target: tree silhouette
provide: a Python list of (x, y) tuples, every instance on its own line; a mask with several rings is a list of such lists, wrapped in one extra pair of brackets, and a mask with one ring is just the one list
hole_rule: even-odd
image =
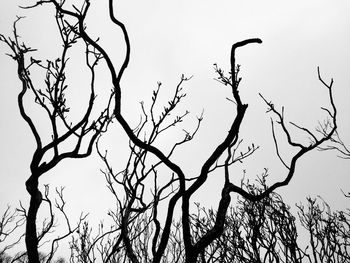
[[(100, 251), (105, 262), (117, 262), (122, 259), (134, 263), (143, 261), (160, 262), (167, 261), (172, 252), (174, 263), (181, 259), (185, 262), (207, 261), (206, 252), (224, 235), (231, 201), (231, 195), (236, 194), (244, 198), (249, 215), (260, 213), (265, 214), (264, 207), (271, 204), (256, 205), (271, 197), (278, 188), (288, 185), (293, 177), (298, 161), (307, 153), (321, 147), (334, 136), (337, 128), (337, 113), (332, 93), (333, 81), (328, 84), (322, 79), (318, 69), (318, 75), (322, 84), (327, 90), (330, 102), (330, 108), (323, 108), (328, 114), (329, 129), (320, 128), (323, 132), (318, 133), (285, 119), (283, 106), (281, 109), (261, 95), (272, 115), (271, 119), (272, 133), (278, 158), (286, 169), (286, 173), (283, 179), (268, 185), (257, 191), (242, 184), (238, 185), (232, 181), (231, 168), (235, 163), (240, 162), (254, 153), (258, 147), (252, 143), (246, 150), (241, 150), (242, 141), (240, 131), (248, 106), (240, 96), (239, 87), (241, 81), (240, 72), (240, 65), (236, 63), (236, 50), (250, 44), (261, 44), (262, 40), (258, 38), (247, 39), (232, 45), (230, 56), (230, 68), (227, 74), (218, 65), (214, 66), (218, 81), (231, 90), (232, 112), (226, 114), (233, 117), (227, 133), (202, 164), (198, 175), (188, 175), (171, 157), (182, 145), (191, 141), (200, 127), (202, 116), (198, 117), (197, 127), (191, 132), (185, 131), (183, 139), (175, 143), (167, 151), (156, 145), (157, 139), (184, 119), (189, 113), (176, 114), (176, 110), (186, 94), (183, 90), (183, 86), (190, 78), (182, 76), (171, 98), (160, 113), (156, 114), (155, 107), (161, 87), (160, 83), (152, 95), (150, 109), (141, 104), (143, 118), (137, 128), (132, 128), (124, 117), (122, 109), (122, 77), (129, 64), (131, 44), (126, 26), (114, 16), (113, 0), (109, 0), (109, 14), (111, 21), (122, 31), (126, 52), (121, 66), (117, 69), (110, 56), (98, 41), (88, 33), (85, 22), (90, 6), (90, 1), (85, 0), (80, 8), (67, 6), (66, 1), (46, 0), (25, 8), (33, 8), (45, 4), (52, 4), (55, 10), (55, 17), (62, 43), (61, 56), (54, 61), (48, 60), (44, 62), (29, 56), (35, 49), (20, 43), (16, 27), (18, 20), (14, 24), (14, 36), (10, 38), (1, 35), (0, 39), (11, 49), (11, 56), (18, 64), (18, 76), (22, 85), (22, 89), (18, 96), (18, 104), (21, 115), (31, 129), (37, 145), (30, 166), (30, 176), (26, 183), (27, 190), (30, 195), (30, 206), (25, 214), (26, 222), (26, 233), (25, 237), (29, 263), (39, 263), (38, 249), (40, 238), (37, 233), (36, 218), (43, 196), (39, 189), (39, 178), (64, 159), (71, 158), (84, 158), (90, 155), (96, 142), (99, 154), (106, 166), (105, 175), (109, 188), (117, 200), (117, 208), (109, 212), (114, 222), (113, 228), (105, 233), (101, 225), (101, 235), (88, 242), (89, 226), (85, 224), (79, 230), (79, 238), (71, 241), (72, 251), (77, 251), (77, 262), (88, 262), (95, 245), (107, 237), (107, 246)], [(89, 97), (85, 112), (79, 120), (71, 123), (68, 119), (70, 111), (75, 105), (67, 105), (66, 92), (70, 87), (66, 82), (69, 51), (77, 43), (83, 43), (85, 47), (85, 64), (90, 73)], [(106, 152), (104, 153), (98, 144), (98, 140), (112, 120), (121, 127), (129, 139), (130, 150), (129, 158), (123, 171), (115, 173)], [(210, 223), (204, 224), (192, 215), (191, 208), (193, 196), (206, 184), (209, 175), (214, 172), (222, 172), (224, 180), (219, 203), (215, 211), (210, 213)], [(93, 115), (96, 106), (95, 79), (97, 62), (104, 62), (107, 66), (113, 88), (108, 99), (98, 114)], [(48, 124), (51, 128), (50, 139), (46, 139), (40, 132), (37, 124), (27, 112), (23, 100), (28, 92), (32, 92), (34, 100), (47, 115)], [(262, 242), (257, 230), (265, 223), (253, 218), (247, 221), (253, 226), (246, 234), (252, 250), (243, 252), (249, 254), (251, 258), (258, 259)], [(284, 134), (287, 144), (296, 151), (290, 159), (283, 158), (276, 132)], [(30, 72), (36, 69), (44, 71), (45, 90), (38, 88)], [(300, 143), (292, 136), (291, 127), (296, 128), (310, 139), (309, 143)], [(278, 257), (269, 249), (277, 242), (271, 237), (264, 237), (269, 244), (266, 248), (268, 258)], [(300, 256), (297, 247), (291, 247), (287, 255), (293, 259)], [(289, 242), (293, 237), (285, 237), (289, 232), (288, 226), (283, 225), (285, 232), (281, 232), (280, 240), (285, 239)], [(180, 223), (176, 223), (176, 214), (176, 206), (180, 206)], [(161, 218), (159, 214), (162, 206), (165, 207), (166, 214)], [(289, 215), (280, 215), (289, 219)]]
[[(110, 119), (109, 107), (112, 95), (106, 105), (97, 116), (92, 116), (96, 96), (95, 91), (95, 68), (101, 56), (93, 47), (76, 33), (76, 26), (67, 24), (57, 9), (56, 20), (62, 43), (61, 55), (54, 61), (48, 60), (44, 62), (28, 56), (36, 50), (20, 42), (16, 26), (21, 18), (15, 20), (13, 31), (13, 38), (0, 35), (0, 40), (6, 44), (11, 50), (10, 57), (16, 61), (18, 77), (21, 81), (22, 89), (18, 95), (18, 106), (22, 117), (29, 127), (35, 139), (36, 145), (30, 166), (30, 175), (26, 183), (26, 188), (30, 196), (30, 204), (26, 216), (26, 233), (25, 237), (29, 262), (38, 262), (38, 251), (39, 239), (37, 233), (36, 219), (39, 208), (43, 200), (43, 196), (38, 187), (40, 177), (63, 160), (69, 158), (85, 158), (91, 154), (96, 137), (104, 131)], [(70, 107), (67, 102), (66, 93), (70, 87), (66, 82), (66, 68), (68, 61), (69, 49), (79, 41), (85, 43), (86, 65), (90, 72), (90, 86), (86, 88), (90, 93), (89, 98), (86, 102), (86, 109), (78, 121), (70, 122), (69, 117)], [(34, 120), (26, 110), (24, 99), (28, 95), (31, 91), (35, 103), (40, 106), (46, 116), (47, 124), (51, 129), (51, 138), (47, 139), (47, 134), (42, 134), (39, 129), (38, 120)], [(45, 90), (40, 89), (41, 84), (37, 83), (30, 72), (40, 70), (44, 72)]]

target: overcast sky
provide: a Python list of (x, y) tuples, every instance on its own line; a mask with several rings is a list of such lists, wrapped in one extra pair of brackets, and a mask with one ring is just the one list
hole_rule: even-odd
[[(292, 1), (270, 0), (264, 1), (206, 0), (117, 1), (116, 14), (127, 27), (131, 42), (131, 61), (123, 80), (123, 112), (131, 124), (136, 125), (140, 115), (139, 101), (149, 103), (151, 91), (156, 87), (157, 80), (164, 83), (164, 96), (170, 95), (182, 73), (193, 78), (184, 85), (188, 94), (183, 107), (188, 109), (191, 114), (184, 126), (190, 130), (195, 127), (195, 118), (204, 110), (204, 121), (196, 139), (178, 152), (174, 158), (191, 177), (199, 173), (201, 163), (224, 137), (234, 116), (229, 115), (230, 103), (225, 99), (230, 91), (215, 81), (214, 62), (228, 71), (230, 48), (234, 42), (257, 37), (264, 41), (261, 45), (251, 45), (239, 50), (237, 54), (238, 63), (242, 65), (241, 74), (242, 78), (241, 93), (243, 102), (249, 104), (247, 117), (243, 125), (241, 135), (247, 145), (253, 142), (262, 147), (251, 159), (235, 168), (238, 181), (244, 168), (252, 178), (266, 167), (271, 170), (271, 181), (283, 178), (286, 172), (278, 161), (274, 150), (269, 115), (265, 113), (266, 107), (258, 95), (259, 91), (277, 106), (285, 106), (286, 118), (312, 129), (326, 116), (319, 107), (328, 106), (326, 89), (317, 81), (317, 65), (326, 81), (334, 77), (334, 96), (339, 112), (339, 131), (346, 143), (350, 144), (350, 126), (348, 114), (350, 110), (350, 76), (349, 72), (350, 50), (350, 2), (346, 0), (302, 0)], [(5, 45), (0, 44), (0, 146), (0, 213), (7, 203), (16, 206), (21, 199), (26, 204), (29, 198), (25, 190), (24, 182), (29, 176), (29, 166), (34, 147), (34, 139), (28, 127), (20, 117), (16, 97), (21, 87), (16, 75), (16, 65), (5, 53), (10, 52)], [(290, 205), (305, 200), (306, 196), (320, 195), (336, 209), (343, 209), (349, 205), (339, 189), (350, 192), (350, 161), (338, 159), (335, 152), (314, 152), (307, 155), (300, 163), (290, 185), (279, 191)], [(93, 156), (85, 160), (63, 162), (42, 178), (41, 183), (50, 183), (51, 187), (66, 186), (67, 207), (75, 217), (80, 210), (88, 212), (92, 218), (103, 218), (107, 209), (113, 205), (100, 170), (104, 166)], [(36, 1), (20, 1), (6, 0), (0, 2), (0, 33), (9, 35), (16, 15), (25, 16), (18, 28), (24, 42), (40, 50), (35, 54), (38, 59), (53, 58), (58, 55), (55, 42), (58, 38), (51, 9), (43, 7), (28, 11), (19, 9), (17, 5)], [(108, 19), (107, 1), (91, 1), (91, 12), (87, 22), (88, 31), (101, 38), (101, 42), (112, 55), (116, 65), (120, 64), (124, 49), (119, 30)], [(104, 143), (105, 148), (112, 148), (116, 156), (122, 160), (127, 137), (113, 127), (113, 133), (107, 134)], [(204, 195), (197, 197), (203, 204), (214, 205), (219, 195), (218, 190), (223, 179), (211, 177)], [(71, 94), (78, 97), (80, 81), (84, 78), (79, 67), (72, 67), (72, 84), (77, 86)], [(111, 84), (107, 75), (100, 73), (100, 90), (110, 91)], [(171, 143), (181, 132), (180, 128), (173, 136), (164, 138), (164, 145)], [(281, 150), (287, 157), (291, 149), (287, 147)], [(123, 168), (123, 163), (115, 160), (116, 168)], [(29, 103), (35, 118), (39, 116)]]

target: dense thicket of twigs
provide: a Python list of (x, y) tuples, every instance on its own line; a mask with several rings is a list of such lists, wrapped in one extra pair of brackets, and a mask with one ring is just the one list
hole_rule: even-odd
[[(340, 211), (332, 211), (329, 205), (322, 199), (308, 197), (305, 203), (297, 204), (295, 216), (289, 207), (277, 193), (273, 193), (259, 202), (252, 202), (239, 197), (234, 206), (230, 207), (226, 220), (223, 234), (213, 242), (199, 255), (197, 262), (338, 262), (350, 262), (350, 210)], [(74, 263), (105, 262), (120, 234), (114, 226), (104, 226), (102, 222), (96, 227), (89, 225), (88, 219), (84, 221), (72, 236), (69, 244), (71, 252), (70, 256), (55, 258), (52, 262), (59, 263), (70, 262)], [(10, 252), (16, 251), (16, 247), (23, 236), (20, 228), (23, 223), (24, 216), (15, 211), (11, 212), (9, 207), (3, 215), (1, 220), (0, 253), (0, 262), (6, 263), (13, 262), (27, 262), (26, 253), (24, 252), (10, 256)], [(149, 250), (149, 244), (155, 231), (150, 222), (151, 215), (144, 215), (133, 223), (130, 229), (130, 234), (137, 258), (141, 262), (152, 262), (152, 255)], [(215, 222), (216, 212), (196, 204), (196, 210), (190, 215), (191, 227), (194, 234), (194, 239), (198, 239), (210, 229)], [(161, 262), (184, 262), (185, 258), (180, 221), (174, 221), (169, 243)], [(122, 243), (109, 262), (130, 262)], [(265, 182), (262, 176), (255, 185), (246, 183), (245, 187), (252, 192), (259, 192), (264, 186)], [(39, 252), (41, 262), (47, 262), (51, 254), (49, 253)], [(8, 237), (19, 237), (14, 242), (5, 242)]]

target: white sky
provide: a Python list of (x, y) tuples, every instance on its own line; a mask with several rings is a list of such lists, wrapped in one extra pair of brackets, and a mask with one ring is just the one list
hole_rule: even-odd
[[(196, 139), (181, 149), (175, 157), (189, 175), (194, 177), (199, 171), (201, 162), (207, 158), (216, 145), (225, 136), (232, 117), (228, 112), (231, 106), (225, 98), (230, 93), (214, 80), (213, 63), (218, 63), (223, 69), (228, 70), (230, 48), (232, 43), (256, 36), (263, 40), (263, 45), (250, 45), (237, 52), (238, 63), (242, 65), (242, 80), (241, 90), (242, 100), (249, 105), (247, 116), (241, 134), (247, 144), (253, 142), (262, 147), (252, 158), (235, 170), (239, 179), (243, 168), (253, 177), (267, 167), (271, 172), (271, 180), (284, 177), (285, 173), (276, 159), (270, 128), (269, 115), (265, 114), (266, 107), (258, 95), (259, 91), (279, 106), (285, 106), (288, 119), (313, 129), (325, 114), (319, 108), (327, 105), (327, 92), (317, 80), (317, 66), (319, 66), (325, 81), (334, 78), (334, 95), (339, 114), (339, 131), (346, 143), (350, 144), (350, 127), (347, 115), (350, 111), (349, 72), (350, 50), (350, 2), (346, 0), (334, 0), (282, 1), (278, 0), (256, 1), (217, 0), (135, 1), (117, 1), (116, 14), (125, 24), (130, 35), (132, 49), (130, 65), (123, 80), (123, 111), (132, 125), (138, 122), (140, 113), (138, 103), (142, 100), (149, 104), (151, 91), (159, 80), (164, 84), (164, 93), (170, 95), (182, 73), (188, 76), (194, 75), (193, 79), (185, 84), (188, 92), (184, 106), (191, 111), (191, 117), (187, 120), (186, 129), (195, 128), (195, 117), (204, 109), (204, 121)], [(29, 165), (34, 147), (34, 140), (27, 126), (19, 115), (16, 98), (20, 88), (14, 61), (3, 54), (8, 51), (7, 46), (0, 44), (0, 119), (0, 183), (0, 213), (7, 203), (16, 206), (19, 199), (27, 203), (28, 197), (23, 184), (29, 175)], [(348, 206), (339, 189), (350, 191), (349, 182), (350, 161), (338, 159), (335, 153), (314, 152), (306, 156), (299, 164), (295, 176), (289, 186), (279, 191), (290, 205), (304, 200), (307, 195), (320, 195), (336, 209), (343, 209)], [(51, 184), (52, 189), (56, 186), (66, 186), (67, 206), (75, 217), (82, 210), (90, 213), (91, 218), (104, 218), (107, 208), (114, 206), (99, 170), (103, 166), (92, 157), (86, 160), (63, 162), (47, 175), (43, 175), (42, 182)], [(19, 25), (19, 33), (28, 45), (39, 49), (36, 57), (42, 59), (57, 57), (57, 47), (51, 46), (57, 39), (52, 13), (46, 7), (28, 11), (18, 9), (17, 5), (36, 1), (20, 1), (6, 0), (0, 2), (0, 33), (10, 34), (13, 21), (17, 15), (27, 16)], [(88, 20), (88, 30), (101, 37), (101, 42), (112, 55), (116, 64), (120, 63), (123, 50), (120, 32), (108, 20), (107, 5), (106, 1), (91, 1), (91, 14)], [(214, 190), (222, 184), (222, 178), (218, 176), (209, 178), (210, 188), (205, 188), (205, 194), (198, 197), (203, 204), (214, 205), (220, 192)], [(105, 143), (119, 158), (123, 158), (124, 135), (114, 129), (106, 136)], [(78, 78), (71, 82), (79, 88), (83, 78), (79, 67), (72, 67), (72, 74)], [(100, 91), (111, 89), (108, 76), (100, 73)], [(171, 143), (174, 135), (164, 138), (164, 145)], [(77, 87), (72, 94), (76, 97), (80, 92)], [(122, 168), (122, 162), (116, 162), (116, 167)], [(289, 153), (289, 148), (284, 148), (284, 154)]]

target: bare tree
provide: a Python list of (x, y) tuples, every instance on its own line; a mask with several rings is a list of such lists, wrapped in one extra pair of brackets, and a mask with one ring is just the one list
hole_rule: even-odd
[[(60, 243), (79, 229), (81, 224), (86, 220), (87, 216), (82, 214), (75, 225), (73, 226), (65, 210), (66, 202), (64, 199), (63, 192), (64, 188), (56, 189), (57, 198), (53, 199), (49, 194), (49, 186), (45, 185), (44, 195), (42, 200), (46, 205), (48, 217), (44, 218), (41, 226), (37, 228), (38, 248), (43, 246), (45, 244), (50, 244), (49, 248), (42, 252), (38, 251), (39, 261), (42, 263), (58, 262), (54, 258)], [(0, 224), (1, 236), (0, 243), (1, 247), (0, 254), (0, 261), (9, 262), (29, 262), (28, 251), (17, 252), (14, 256), (10, 256), (9, 252), (13, 252), (19, 244), (22, 239), (25, 235), (22, 230), (22, 226), (26, 221), (29, 213), (20, 201), (20, 207), (13, 212), (10, 212), (10, 207), (7, 208), (4, 213)], [(57, 234), (56, 231), (59, 215), (64, 218), (66, 229), (64, 233)]]
[[(11, 50), (10, 56), (17, 64), (18, 77), (23, 88), (18, 95), (18, 106), (22, 117), (29, 127), (35, 139), (36, 146), (30, 166), (30, 175), (26, 183), (26, 188), (30, 196), (30, 203), (26, 217), (26, 233), (25, 237), (29, 261), (30, 263), (39, 262), (38, 247), (40, 238), (37, 234), (37, 228), (36, 217), (43, 199), (42, 193), (39, 189), (39, 178), (54, 167), (65, 158), (85, 158), (91, 154), (94, 142), (99, 134), (104, 131), (110, 119), (109, 107), (112, 95), (106, 105), (95, 118), (92, 114), (96, 97), (95, 90), (95, 69), (98, 62), (101, 58), (101, 54), (77, 33), (78, 25), (68, 24), (59, 10), (57, 10), (55, 17), (58, 30), (62, 43), (61, 55), (54, 61), (49, 60), (44, 61), (28, 56), (36, 50), (21, 42), (16, 27), (21, 18), (15, 21), (13, 29), (13, 37), (6, 37), (0, 34), (0, 41), (4, 42)], [(85, 44), (85, 62), (90, 74), (90, 84), (86, 89), (90, 93), (85, 112), (78, 121), (70, 122), (69, 117), (70, 107), (67, 102), (66, 93), (70, 86), (66, 82), (67, 76), (66, 69), (70, 48), (79, 41)], [(47, 124), (51, 129), (50, 140), (47, 135), (40, 132), (38, 121), (33, 119), (26, 110), (24, 98), (29, 96), (27, 92), (31, 92), (35, 102), (47, 116)], [(41, 89), (41, 84), (32, 76), (31, 71), (44, 72), (45, 89)]]
[[(327, 90), (330, 102), (330, 109), (323, 108), (329, 116), (330, 129), (323, 133), (317, 134), (307, 128), (285, 120), (283, 106), (280, 111), (273, 103), (261, 96), (274, 116), (271, 120), (273, 138), (277, 155), (287, 171), (284, 179), (267, 186), (261, 191), (252, 191), (232, 182), (231, 167), (237, 162), (241, 162), (255, 152), (258, 147), (253, 144), (243, 151), (240, 147), (242, 143), (240, 131), (248, 106), (239, 95), (240, 75), (240, 66), (236, 62), (235, 54), (237, 49), (253, 43), (262, 44), (261, 38), (243, 40), (232, 45), (230, 56), (230, 68), (228, 74), (216, 65), (214, 69), (218, 75), (217, 80), (231, 90), (232, 121), (228, 132), (203, 163), (199, 174), (193, 176), (186, 174), (180, 166), (173, 161), (172, 155), (184, 144), (192, 140), (200, 126), (202, 116), (198, 117), (198, 123), (192, 132), (185, 131), (182, 140), (175, 142), (169, 150), (165, 150), (155, 144), (159, 136), (182, 121), (189, 112), (179, 114), (174, 111), (185, 96), (182, 85), (191, 78), (182, 76), (173, 95), (160, 113), (156, 114), (154, 109), (161, 87), (160, 83), (154, 92), (150, 108), (141, 105), (143, 118), (138, 127), (132, 129), (122, 112), (121, 80), (129, 63), (131, 46), (126, 26), (114, 16), (113, 0), (109, 0), (109, 13), (111, 21), (122, 31), (126, 48), (124, 60), (118, 70), (103, 46), (87, 32), (85, 22), (91, 1), (85, 0), (80, 8), (67, 6), (66, 1), (47, 0), (36, 2), (31, 8), (44, 4), (52, 4), (56, 12), (56, 20), (63, 44), (62, 57), (54, 61), (50, 61), (46, 64), (32, 57), (28, 63), (24, 57), (35, 50), (20, 43), (14, 26), (14, 38), (0, 37), (12, 50), (11, 57), (18, 63), (18, 75), (23, 87), (18, 100), (21, 115), (28, 124), (35, 138), (37, 145), (31, 165), (31, 175), (26, 184), (31, 200), (27, 218), (26, 244), (30, 263), (38, 263), (38, 237), (36, 233), (36, 215), (42, 200), (42, 195), (38, 188), (39, 177), (65, 158), (83, 158), (91, 153), (93, 145), (111, 120), (109, 109), (112, 98), (114, 103), (113, 117), (130, 139), (130, 155), (124, 170), (115, 173), (106, 154), (99, 148), (99, 153), (106, 166), (105, 175), (110, 189), (117, 201), (117, 208), (109, 212), (115, 223), (114, 228), (93, 239), (93, 243), (100, 241), (106, 235), (114, 235), (107, 249), (102, 251), (106, 262), (115, 262), (121, 253), (123, 260), (130, 262), (163, 262), (168, 260), (169, 245), (173, 239), (179, 246), (176, 250), (185, 262), (195, 262), (201, 259), (207, 249), (212, 243), (223, 235), (232, 194), (236, 194), (253, 203), (263, 200), (279, 188), (288, 185), (294, 174), (299, 159), (332, 138), (337, 128), (336, 118), (337, 114), (332, 93), (333, 80), (329, 85), (320, 78)], [(91, 72), (90, 98), (85, 115), (75, 124), (69, 124), (66, 118), (69, 111), (64, 94), (68, 87), (65, 83), (68, 49), (78, 41), (85, 43), (86, 63)], [(205, 184), (213, 171), (222, 172), (224, 181), (221, 191), (221, 196), (216, 212), (212, 214), (213, 221), (201, 232), (193, 225), (191, 213), (192, 198)], [(95, 98), (94, 81), (96, 64), (100, 61), (104, 61), (108, 67), (113, 88), (110, 99), (100, 115), (92, 122), (90, 118)], [(52, 129), (52, 137), (50, 142), (44, 144), (32, 119), (27, 115), (23, 103), (23, 97), (29, 89), (33, 92), (36, 102), (47, 112)], [(29, 72), (34, 66), (46, 71), (46, 87), (44, 91), (35, 87)], [(297, 152), (288, 160), (282, 156), (276, 134), (277, 126), (286, 138), (287, 144)], [(294, 140), (290, 130), (291, 126), (311, 138), (307, 145)], [(58, 146), (71, 137), (77, 139), (72, 151), (62, 152)], [(84, 246), (79, 251), (80, 263), (89, 259), (84, 255), (92, 250)], [(181, 204), (181, 224), (174, 224), (176, 206)], [(166, 207), (166, 213), (162, 221), (159, 213), (162, 205)], [(90, 233), (86, 225), (79, 240), (85, 240), (84, 235)], [(52, 151), (54, 156), (50, 159), (44, 159), (45, 153)], [(256, 246), (256, 233), (251, 236), (252, 244)], [(66, 129), (62, 134), (58, 128), (58, 122)], [(83, 152), (82, 142), (87, 140), (87, 146)], [(182, 260), (180, 256), (174, 258), (173, 263)], [(123, 195), (119, 194), (115, 187), (123, 190)], [(181, 240), (173, 233), (181, 233)], [(171, 114), (175, 114), (175, 118), (169, 121)], [(86, 240), (80, 244), (90, 244)], [(152, 189), (151, 196), (147, 189)]]
[[(133, 133), (137, 138), (130, 137), (130, 155), (125, 169), (115, 173), (107, 157), (107, 152), (98, 151), (106, 166), (105, 175), (109, 188), (117, 200), (118, 208), (109, 213), (115, 218), (117, 238), (115, 243), (107, 259), (107, 263), (115, 254), (119, 257), (121, 252), (130, 262), (195, 262), (199, 260), (206, 263), (205, 256), (207, 248), (223, 235), (232, 192), (236, 192), (246, 200), (252, 207), (246, 205), (245, 209), (251, 209), (248, 214), (255, 216), (257, 211), (261, 212), (260, 221), (267, 215), (264, 211), (266, 205), (263, 201), (278, 188), (288, 184), (293, 176), (298, 159), (308, 152), (316, 148), (332, 136), (318, 138), (309, 130), (294, 123), (290, 124), (313, 138), (309, 145), (303, 145), (293, 140), (284, 118), (284, 110), (280, 113), (271, 102), (264, 99), (268, 106), (268, 110), (277, 116), (277, 121), (291, 146), (300, 149), (288, 163), (283, 158), (278, 146), (274, 122), (272, 121), (272, 130), (277, 154), (287, 171), (285, 180), (273, 184), (257, 191), (243, 185), (237, 186), (230, 181), (230, 166), (237, 162), (241, 162), (252, 154), (258, 147), (253, 144), (243, 153), (238, 149), (242, 142), (238, 136), (239, 128), (244, 116), (247, 105), (242, 103), (237, 89), (240, 81), (238, 76), (239, 66), (235, 66), (235, 58), (234, 53), (236, 48), (250, 43), (261, 42), (257, 38), (233, 44), (231, 56), (231, 65), (236, 75), (225, 76), (222, 70), (215, 66), (219, 81), (225, 85), (231, 87), (233, 96), (232, 100), (236, 106), (236, 116), (227, 137), (215, 150), (203, 165), (201, 172), (198, 176), (192, 178), (183, 174), (181, 168), (170, 161), (173, 152), (181, 145), (193, 139), (203, 118), (198, 117), (198, 124), (194, 132), (185, 132), (184, 139), (173, 144), (172, 149), (165, 154), (166, 160), (158, 153), (158, 149), (152, 146), (162, 132), (177, 125), (187, 114), (175, 115), (175, 121), (167, 121), (170, 112), (174, 110), (184, 96), (180, 93), (183, 80), (189, 80), (183, 76), (175, 90), (175, 95), (164, 108), (163, 112), (156, 116), (153, 110), (160, 90), (161, 83), (153, 93), (151, 106), (148, 110), (141, 104), (143, 119), (138, 127), (134, 129)], [(215, 213), (211, 212), (207, 219), (210, 223), (205, 224), (206, 228), (200, 228), (200, 224), (193, 224), (193, 217), (190, 212), (190, 198), (205, 182), (210, 173), (220, 169), (224, 171), (225, 183), (223, 188), (220, 202)], [(273, 230), (270, 237), (258, 242), (258, 233), (265, 221), (253, 223), (258, 227), (251, 229), (247, 227), (251, 233), (246, 233), (250, 241), (249, 246), (252, 250), (250, 260), (259, 260), (261, 253), (261, 245), (265, 246), (265, 262), (276, 256), (277, 250), (272, 250), (271, 246), (277, 246)], [(291, 250), (285, 253), (286, 261), (299, 259), (303, 257), (302, 251), (295, 246), (295, 227), (291, 218), (283, 214), (277, 220), (286, 218), (291, 220), (291, 225), (285, 224), (280, 232), (280, 242)], [(332, 96), (332, 85), (326, 85), (330, 97), (332, 112), (327, 110), (333, 122), (334, 132), (336, 125), (336, 111)], [(174, 210), (178, 199), (182, 201), (180, 225), (175, 223)], [(152, 175), (154, 187), (151, 198), (146, 196), (147, 181)], [(159, 217), (160, 202), (166, 203), (167, 215), (162, 223)], [(166, 174), (165, 168), (169, 168), (169, 179), (160, 181), (159, 174)], [(152, 150), (159, 155), (159, 159), (149, 158), (149, 154)], [(141, 221), (145, 224), (145, 228), (141, 228)], [(279, 210), (271, 205), (275, 212)], [(270, 217), (277, 215), (271, 212)], [(120, 189), (125, 190), (122, 195)], [(147, 146), (143, 147), (144, 142)]]

